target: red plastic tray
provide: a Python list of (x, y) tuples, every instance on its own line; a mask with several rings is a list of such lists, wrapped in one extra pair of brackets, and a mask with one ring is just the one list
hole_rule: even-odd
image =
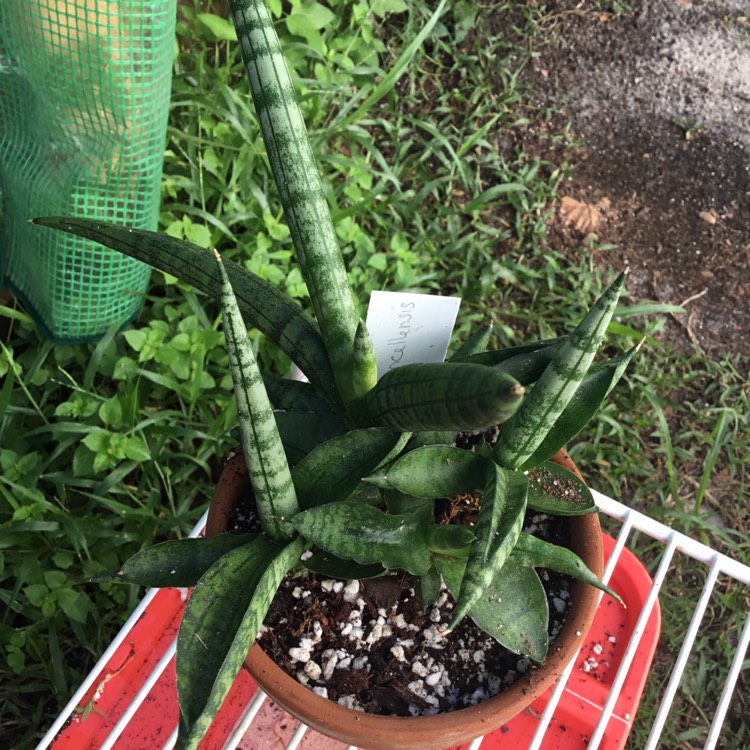
[[(577, 658), (571, 675), (541, 745), (542, 750), (584, 750), (600, 716), (625, 651), (652, 585), (650, 576), (637, 557), (627, 549), (623, 549), (609, 584), (623, 599), (626, 609), (608, 596), (603, 597), (591, 630)], [(657, 600), (651, 613), (600, 746), (601, 750), (616, 750), (624, 747), (634, 720), (658, 642), (661, 626), (661, 611)], [(551, 693), (552, 688), (533, 703), (530, 709), (516, 717), (506, 725), (486, 736), (481, 745), (482, 750), (526, 750)], [(605, 561), (611, 553), (615, 543), (611, 537), (603, 535)]]
[[(627, 550), (623, 550), (610, 584), (624, 599), (627, 609), (604, 596), (591, 630), (542, 744), (543, 750), (584, 748), (598, 720), (612, 682), (651, 586), (651, 578), (636, 557)], [(117, 651), (109, 660), (71, 718), (52, 743), (53, 750), (98, 750), (175, 638), (186, 599), (185, 591), (166, 589), (158, 591)], [(161, 750), (178, 721), (173, 658), (114, 744), (115, 750)], [(661, 629), (658, 603), (654, 608), (610, 722), (601, 750), (623, 748), (634, 719)], [(258, 688), (244, 670), (238, 676), (228, 698), (201, 746), (201, 750), (220, 750)], [(531, 708), (482, 740), (482, 750), (526, 750), (547, 700), (549, 692), (537, 700)], [(249, 750), (274, 750), (285, 746), (297, 723), (271, 704), (255, 722), (240, 746)], [(309, 732), (301, 747), (341, 748), (345, 746)], [(615, 541), (604, 535), (605, 558), (610, 554)]]

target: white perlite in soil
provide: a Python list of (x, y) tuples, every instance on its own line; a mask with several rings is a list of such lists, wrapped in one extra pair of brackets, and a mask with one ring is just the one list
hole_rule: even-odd
[[(272, 611), (259, 637), (262, 646), (283, 668), (317, 693), (355, 710), (404, 715), (429, 715), (474, 705), (489, 698), (516, 681), (531, 665), (528, 659), (512, 654), (467, 619), (446, 637), (454, 602), (444, 587), (427, 613), (420, 611), (414, 589), (401, 584), (401, 577), (391, 576), (373, 581), (337, 581), (306, 574), (284, 582), (277, 614)], [(549, 593), (552, 637), (558, 634), (569, 602), (567, 583)], [(382, 586), (390, 587), (390, 601), (383, 602)]]

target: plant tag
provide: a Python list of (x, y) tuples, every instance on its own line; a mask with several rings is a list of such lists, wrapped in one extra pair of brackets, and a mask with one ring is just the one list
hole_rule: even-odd
[(461, 298), (396, 292), (373, 291), (371, 295), (366, 324), (373, 341), (377, 361), (378, 377), (393, 369), (406, 364), (444, 361)]

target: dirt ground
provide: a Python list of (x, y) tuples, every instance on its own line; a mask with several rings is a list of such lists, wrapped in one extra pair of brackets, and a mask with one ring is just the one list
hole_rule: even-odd
[(583, 240), (615, 245), (615, 249), (596, 252), (597, 263), (631, 267), (631, 298), (685, 305), (686, 314), (673, 316), (665, 333), (678, 348), (701, 347), (708, 355), (750, 354), (750, 6), (743, 0), (638, 0), (621, 16), (592, 8), (593, 2), (563, 0), (553, 3), (544, 25), (550, 40), (527, 70), (538, 93), (540, 107), (556, 106), (582, 143), (573, 160), (573, 176), (560, 191), (564, 198), (548, 237), (553, 246), (569, 249), (580, 247)]

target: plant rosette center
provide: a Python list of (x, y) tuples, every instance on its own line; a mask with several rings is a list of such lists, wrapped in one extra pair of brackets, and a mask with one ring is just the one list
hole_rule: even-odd
[[(531, 660), (506, 648), (467, 617), (453, 630), (447, 633), (456, 601), (442, 583), (434, 601), (422, 607), (415, 578), (401, 571), (373, 578), (341, 580), (307, 570), (288, 573), (276, 594), (257, 639), (262, 649), (285, 673), (320, 696), (357, 711), (394, 716), (428, 716), (474, 706), (503, 691), (534, 667)], [(574, 581), (571, 577), (551, 571), (538, 571), (549, 613), (547, 631), (550, 642), (559, 634), (569, 610)], [(477, 516), (480, 498), (471, 492), (436, 502), (436, 522), (473, 525)], [(527, 511), (523, 530), (549, 543), (568, 546), (567, 519), (531, 510)], [(227, 526), (234, 533), (254, 531), (256, 522), (249, 491), (243, 491), (231, 514)], [(302, 564), (313, 554), (307, 551), (302, 557)]]

